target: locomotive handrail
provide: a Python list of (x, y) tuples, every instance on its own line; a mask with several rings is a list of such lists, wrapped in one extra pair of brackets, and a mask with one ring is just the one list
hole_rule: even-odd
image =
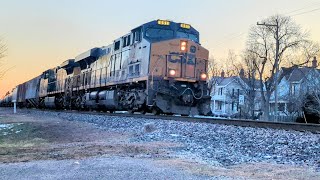
[(200, 99), (203, 97), (203, 89), (201, 89), (201, 96), (199, 98), (195, 96), (195, 95), (192, 89), (190, 88), (186, 88), (181, 94), (180, 96), (184, 94), (187, 90), (190, 90), (191, 91), (194, 98), (199, 100)]

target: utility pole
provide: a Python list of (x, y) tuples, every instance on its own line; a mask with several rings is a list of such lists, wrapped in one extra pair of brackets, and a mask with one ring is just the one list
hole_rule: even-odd
[(275, 27), (276, 29), (276, 50), (275, 61), (275, 65), (276, 71), (274, 79), (275, 87), (274, 93), (275, 97), (275, 115), (275, 121), (279, 120), (278, 119), (278, 83), (277, 79), (278, 80), (279, 62), (279, 23), (277, 19), (276, 20), (276, 24), (271, 24), (261, 23), (257, 22), (257, 25), (269, 27)]

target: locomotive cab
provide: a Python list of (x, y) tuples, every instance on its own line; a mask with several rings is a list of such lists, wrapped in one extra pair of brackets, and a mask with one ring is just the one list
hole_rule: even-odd
[(206, 82), (207, 78), (207, 62), (209, 53), (208, 50), (202, 47), (199, 42), (199, 32), (192, 27), (191, 25), (183, 23), (178, 23), (162, 20), (158, 20), (145, 25), (144, 28), (144, 38), (151, 42), (149, 69), (149, 87), (148, 105), (158, 108), (158, 111), (165, 113), (171, 114), (171, 113), (188, 115), (191, 114), (203, 114), (205, 115), (210, 113), (210, 97), (208, 91)]

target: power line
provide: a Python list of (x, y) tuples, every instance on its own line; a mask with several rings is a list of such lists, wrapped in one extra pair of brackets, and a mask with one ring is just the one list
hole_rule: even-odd
[(225, 44), (228, 40), (229, 40), (229, 41), (240, 37), (246, 34), (246, 32), (243, 32), (235, 36), (227, 38), (224, 39), (226, 40), (219, 41), (219, 43), (215, 45), (218, 46), (223, 47), (221, 45)]
[(290, 15), (291, 17), (300, 15), (309, 13), (314, 12), (320, 10), (320, 8), (318, 8), (308, 11), (303, 12), (296, 14)]
[[(293, 17), (293, 16), (297, 16), (313, 12), (320, 10), (320, 7), (318, 7), (316, 6), (320, 5), (320, 2), (315, 2), (317, 3), (313, 3), (306, 6), (305, 7), (290, 11), (291, 12), (285, 13), (283, 14), (286, 15)], [(246, 33), (244, 32), (240, 33), (240, 34), (233, 37), (232, 35), (236, 34), (237, 33), (232, 33), (224, 38), (221, 39), (223, 40), (217, 41), (219, 42), (215, 45), (218, 46), (222, 47), (221, 45), (225, 44), (228, 41), (238, 38), (244, 35)], [(302, 12), (291, 15), (290, 14), (304, 10), (309, 8), (311, 7), (317, 7), (318, 8), (307, 11)], [(229, 35), (230, 37), (230, 38), (228, 37)]]
[(221, 39), (224, 39), (222, 40), (221, 40), (217, 42), (218, 44), (224, 41), (225, 38), (226, 39), (230, 39), (228, 38), (232, 37), (240, 35), (238, 34), (242, 32), (234, 32), (235, 33), (230, 33), (222, 37)]
[(307, 9), (312, 7), (313, 8), (318, 5), (320, 5), (320, 2), (315, 2), (317, 3), (309, 4), (309, 5), (302, 8), (300, 8), (295, 10), (289, 11), (291, 12), (284, 13), (284, 15), (289, 15), (293, 13)]

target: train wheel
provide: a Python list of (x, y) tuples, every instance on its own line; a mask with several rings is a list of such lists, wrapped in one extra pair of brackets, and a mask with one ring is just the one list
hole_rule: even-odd
[(139, 112), (142, 114), (146, 114), (148, 112), (144, 109)]
[(81, 110), (82, 108), (82, 103), (81, 105), (82, 101), (81, 96), (78, 96), (75, 101), (74, 103), (75, 107), (77, 110)]
[(157, 108), (153, 108), (152, 110), (152, 114), (155, 115), (159, 115), (160, 113), (160, 112)]
[(134, 114), (134, 112), (131, 108), (130, 110), (128, 110), (129, 115), (130, 114)]

